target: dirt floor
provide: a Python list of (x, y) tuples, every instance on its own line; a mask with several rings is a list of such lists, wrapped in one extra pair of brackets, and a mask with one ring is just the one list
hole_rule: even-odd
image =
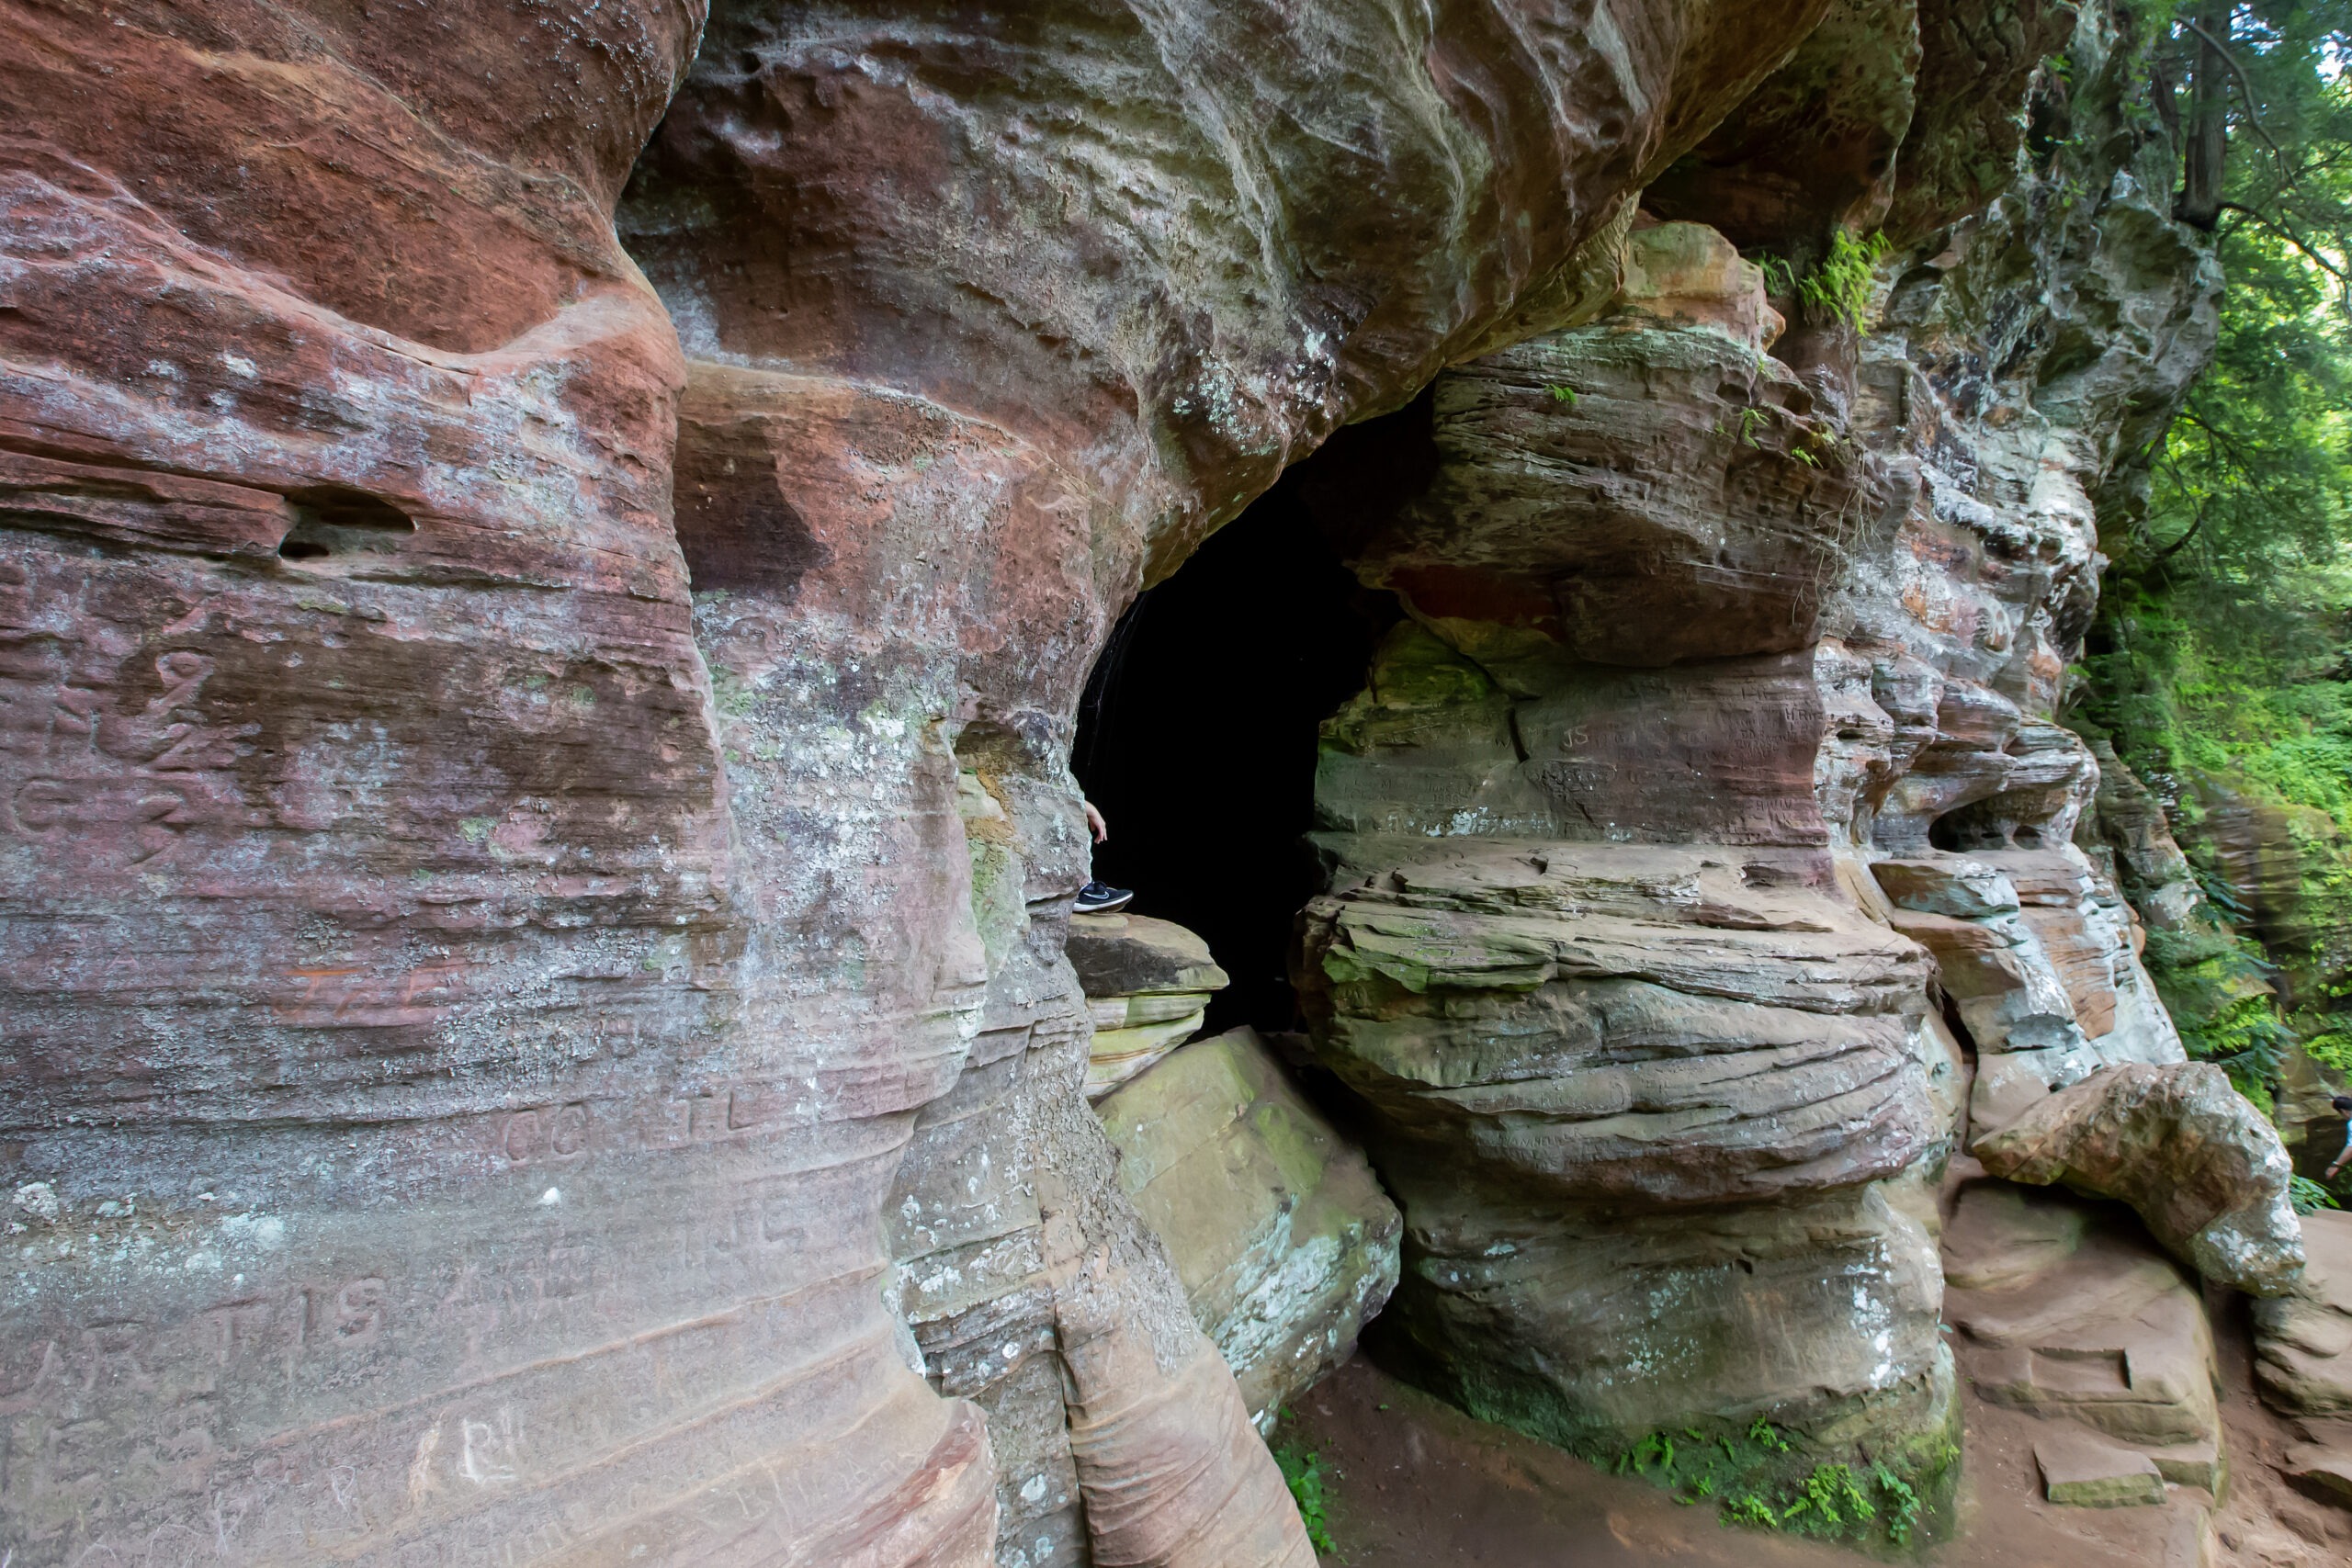
[[(1534, 1439), (1477, 1422), (1383, 1373), (1360, 1356), (1300, 1400), (1277, 1438), (1317, 1451), (1324, 1464), (1333, 1551), (1323, 1561), (1353, 1568), (1642, 1568), (1668, 1563), (1703, 1568), (1853, 1568), (1871, 1560), (1846, 1549), (1720, 1524), (1711, 1510), (1681, 1506), (1652, 1485), (1602, 1472)], [(2284, 1451), (2293, 1435), (2254, 1399), (2244, 1305), (2231, 1301), (2214, 1308), (2227, 1391), (2225, 1419), (2234, 1474), (2226, 1506), (2208, 1523), (2205, 1494), (2175, 1486), (2168, 1506), (2097, 1510), (2052, 1506), (2041, 1497), (2022, 1416), (1965, 1399), (1964, 1485), (1955, 1538), (1922, 1557), (1933, 1568), (2339, 1568), (2352, 1565), (2352, 1508), (2297, 1493), (2264, 1462)]]

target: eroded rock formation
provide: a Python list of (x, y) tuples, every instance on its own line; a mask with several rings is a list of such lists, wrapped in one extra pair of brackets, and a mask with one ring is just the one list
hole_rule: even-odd
[[(1381, 1333), (1470, 1409), (1599, 1448), (1662, 1426), (1735, 1430), (1760, 1413), (1804, 1434), (1816, 1451), (1924, 1456), (1951, 1416), (1951, 1362), (1933, 1328), (1942, 1291), (1918, 1193), (1960, 1134), (1959, 1044), (1930, 1001), (1929, 976), (1974, 1050), (1979, 1132), (2115, 1063), (2179, 1063), (2183, 1052), (2136, 957), (2136, 917), (2073, 838), (2099, 783), (2089, 750), (2052, 720), (2064, 665), (2096, 594), (2098, 498), (2130, 496), (2132, 461), (2211, 344), (2212, 274), (2193, 236), (2171, 224), (2162, 142), (2118, 130), (2098, 142), (2091, 207), (2054, 214), (2034, 174), (1978, 217), (1904, 220), (1892, 150), (1941, 178), (1958, 166), (1938, 140), (1954, 121), (1950, 34), (1908, 33), (1855, 10), (1815, 37), (1837, 53), (1801, 54), (1658, 192), (1626, 240), (1619, 289), (1588, 324), (1532, 338), (1441, 376), (1432, 397), (1433, 479), (1400, 502), (1331, 519), (1358, 576), (1396, 593), (1412, 620), (1385, 645), (1364, 694), (1329, 724), (1317, 798), (1331, 891), (1310, 912), (1301, 976), (1319, 1054), (1371, 1109), (1374, 1155), (1407, 1213), (1405, 1277)], [(1843, 178), (1840, 215), (1894, 213), (1893, 258), (1844, 240), (1849, 295), (1781, 293), (1701, 221), (1800, 256), (1822, 254), (1807, 155)], [(2111, 19), (2093, 7), (2072, 18), (2076, 65), (2109, 70)], [(2276, 1145), (2250, 1112), (2239, 1140), (2256, 1165)], [(1884, 69), (1916, 73), (1917, 94), (1889, 93)], [(2075, 102), (2117, 118), (2097, 86)]]
[(1399, 1216), (1365, 1161), (1304, 1098), (1257, 1032), (1245, 1027), (1177, 1051), (1104, 1100), (1098, 1111), (1119, 1157), (1119, 1183), (1171, 1255), (1196, 1317), (1233, 1371), (1255, 1421), (1268, 1428), (1283, 1404), (1347, 1359), (1364, 1323), (1377, 1314), (1396, 1283)]
[(2301, 1226), (2288, 1201), (2290, 1165), (2275, 1132), (2213, 1065), (2181, 1063), (2163, 1067), (2134, 1064), (2105, 1067), (2077, 1083), (2046, 1096), (1973, 1146), (1974, 1154), (1994, 1175), (2036, 1186), (2055, 1183), (2131, 1203), (2158, 1239), (2207, 1278), (2264, 1298), (2287, 1293), (2305, 1263)]
[[(0, 598), (0, 1160), (23, 1228), (0, 1316), (0, 1560), (26, 1568), (202, 1550), (238, 1562), (1304, 1566), (1312, 1553), (1244, 1399), (1086, 1103), (1092, 1020), (1064, 945), (1087, 847), (1067, 761), (1080, 688), (1118, 609), (1336, 428), (1437, 388), (1439, 484), (1341, 529), (1355, 570), (1410, 608), (1326, 763), (1334, 892), (1309, 926), (1318, 1050), (1374, 1111), (1409, 1250), (1397, 1322), (1498, 1408), (1570, 1438), (1686, 1412), (1771, 1416), (1822, 1449), (1930, 1442), (1951, 1408), (1923, 1181), (1963, 1115), (1961, 1053), (1929, 984), (1961, 998), (1960, 958), (1909, 940), (1868, 863), (2005, 864), (1999, 927), (2058, 1083), (2165, 1051), (2109, 880), (2067, 847), (2098, 770), (2050, 716), (2097, 581), (2092, 525), (2203, 352), (2211, 265), (2165, 214), (2162, 138), (2110, 115), (2059, 173), (2018, 164), (2038, 62), (2071, 24), (2088, 111), (2112, 110), (2109, 9), (1985, 0), (1513, 0), (1489, 7), (1112, 3), (931, 10), (886, 0), (500, 0), (482, 5), (1, 4)], [(1736, 243), (1801, 270), (1881, 222), (1894, 242), (1869, 299), (1824, 310), (1767, 283)], [(1641, 1328), (1581, 1363), (1552, 1350)]]
[[(6, 558), (7, 1175), (55, 1198), (6, 1300), (6, 1545), (17, 1565), (79, 1561), (192, 1530), (236, 1562), (565, 1560), (1298, 1563), (1307, 1548), (1236, 1389), (1116, 1183), (1081, 1091), (1088, 1032), (1057, 912), (1084, 871), (1067, 748), (1078, 686), (1114, 610), (1340, 421), (1406, 400), (1451, 357), (1559, 319), (1579, 247), (1805, 37), (1827, 0), (1644, 0), (1393, 17), (1379, 7), (1085, 6), (933, 16), (894, 6), (722, 6), (700, 44), (698, 5), (65, 6), (19, 0), (0, 13), (6, 60)], [(665, 103), (669, 118), (626, 203), (624, 255), (609, 215)]]

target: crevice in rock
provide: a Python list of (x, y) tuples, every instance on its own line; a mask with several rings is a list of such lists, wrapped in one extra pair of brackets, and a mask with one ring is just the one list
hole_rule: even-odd
[(1073, 768), (1112, 829), (1094, 855), (1097, 877), (1136, 891), (1135, 912), (1171, 920), (1199, 934), (1234, 982), (1208, 1006), (1208, 1033), (1244, 1025), (1282, 1032), (1295, 1022), (1287, 961), (1296, 913), (1321, 886), (1304, 837), (1311, 826), (1318, 724), (1360, 686), (1374, 641), (1401, 616), (1391, 595), (1360, 587), (1318, 530), (1305, 501), (1309, 486), (1349, 491), (1387, 454), (1380, 442), (1337, 440), (1286, 476), (1164, 581), (1137, 599), (1106, 644), (1081, 706)]

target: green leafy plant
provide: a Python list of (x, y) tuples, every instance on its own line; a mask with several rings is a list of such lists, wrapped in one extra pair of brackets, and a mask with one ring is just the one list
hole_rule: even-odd
[(1841, 229), (1833, 234), (1828, 254), (1798, 285), (1798, 297), (1819, 319), (1841, 321), (1856, 331), (1862, 331), (1876, 265), (1888, 253), (1892, 245), (1883, 233), (1874, 232), (1865, 240)]
[(1272, 1454), (1296, 1505), (1311, 1545), (1319, 1553), (1331, 1553), (1337, 1549), (1329, 1532), (1324, 1466), (1318, 1453), (1302, 1450), (1294, 1444), (1275, 1445)]
[(1875, 1518), (1876, 1508), (1859, 1486), (1849, 1466), (1840, 1463), (1824, 1463), (1815, 1467), (1799, 1484), (1797, 1497), (1780, 1513), (1780, 1523), (1815, 1533), (1837, 1534), (1849, 1522), (1858, 1525)]
[(1872, 1479), (1878, 1489), (1887, 1515), (1886, 1531), (1891, 1541), (1897, 1546), (1907, 1545), (1924, 1504), (1914, 1487), (1883, 1462), (1875, 1462), (1872, 1467)]
[(1572, 387), (1565, 384), (1547, 384), (1545, 389), (1555, 402), (1574, 407), (1578, 400), (1578, 394)]
[(2296, 1174), (2290, 1179), (2290, 1201), (2295, 1212), (2301, 1214), (2339, 1208), (2340, 1204), (2333, 1193), (2320, 1182)]
[(1753, 407), (1747, 407), (1740, 410), (1740, 430), (1739, 438), (1742, 444), (1754, 448), (1758, 445), (1755, 438), (1755, 432), (1763, 426), (1766, 417), (1761, 411)]
[(1747, 1434), (1747, 1439), (1769, 1453), (1784, 1454), (1790, 1451), (1790, 1446), (1767, 1418), (1758, 1416), (1752, 1424)]

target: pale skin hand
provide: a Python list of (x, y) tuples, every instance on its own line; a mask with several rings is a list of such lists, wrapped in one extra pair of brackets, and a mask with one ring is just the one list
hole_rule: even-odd
[(1094, 842), (1098, 844), (1106, 841), (1108, 835), (1107, 825), (1101, 812), (1090, 800), (1082, 803), (1085, 820)]

